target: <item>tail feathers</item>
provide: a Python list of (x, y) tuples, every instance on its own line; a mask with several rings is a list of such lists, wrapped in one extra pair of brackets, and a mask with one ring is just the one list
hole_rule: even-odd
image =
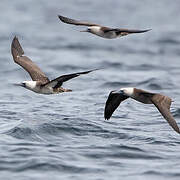
[(70, 89), (64, 89), (65, 91), (63, 92), (72, 92), (72, 90)]
[(57, 93), (68, 92), (72, 92), (72, 90), (70, 89), (66, 89), (62, 87), (58, 87), (60, 88), (54, 88), (54, 92)]
[(17, 37), (15, 36), (12, 42), (11, 47), (11, 52), (14, 59), (15, 61), (16, 59), (16, 58), (23, 55), (24, 53), (24, 52), (19, 42)]

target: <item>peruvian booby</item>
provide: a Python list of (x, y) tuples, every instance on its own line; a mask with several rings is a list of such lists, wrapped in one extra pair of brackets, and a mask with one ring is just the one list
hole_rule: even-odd
[(167, 96), (162, 95), (160, 94), (148, 92), (140, 89), (132, 88), (121, 88), (120, 90), (116, 91), (111, 91), (108, 98), (106, 102), (104, 114), (104, 118), (108, 120), (112, 115), (114, 111), (115, 111), (122, 101), (123, 101), (130, 97), (131, 98), (142, 103), (147, 104), (154, 104), (159, 111), (162, 115), (167, 121), (172, 128), (178, 133), (180, 133), (180, 130), (170, 111), (170, 108), (172, 100)]
[(67, 81), (71, 79), (79, 76), (82, 74), (87, 74), (93, 71), (97, 70), (97, 69), (81, 72), (71, 74), (63, 75), (52, 80), (49, 80), (49, 79), (40, 69), (36, 64), (34, 64), (32, 60), (26, 56), (24, 56), (24, 52), (19, 42), (17, 37), (15, 36), (12, 42), (11, 47), (11, 52), (15, 63), (19, 64), (21, 66), (28, 72), (32, 79), (32, 81), (24, 81), (20, 84), (15, 84), (21, 86), (37, 93), (44, 94), (54, 94), (64, 92), (68, 92), (73, 90), (63, 88), (62, 86), (63, 82)]
[(118, 37), (125, 36), (129, 34), (139, 33), (143, 33), (151, 30), (152, 29), (140, 30), (127, 29), (117, 28), (112, 28), (99, 25), (94, 23), (90, 23), (85, 21), (80, 21), (72, 19), (59, 15), (58, 14), (59, 19), (63, 22), (69, 24), (77, 25), (82, 26), (87, 26), (89, 27), (85, 30), (80, 32), (88, 32), (104, 38), (111, 39), (117, 38)]

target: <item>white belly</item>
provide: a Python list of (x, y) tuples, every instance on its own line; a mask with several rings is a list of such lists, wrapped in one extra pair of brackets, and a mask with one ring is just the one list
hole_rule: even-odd
[(93, 33), (101, 37), (109, 39), (113, 39), (117, 37), (116, 33), (112, 31), (110, 32), (105, 33), (101, 31)]
[(115, 32), (113, 31), (109, 31), (111, 32), (104, 33), (104, 37), (109, 39), (113, 39), (118, 37), (117, 36)]
[(33, 91), (40, 94), (54, 94), (53, 89), (54, 88), (48, 87), (39, 88), (41, 87), (35, 87), (34, 89), (30, 89)]

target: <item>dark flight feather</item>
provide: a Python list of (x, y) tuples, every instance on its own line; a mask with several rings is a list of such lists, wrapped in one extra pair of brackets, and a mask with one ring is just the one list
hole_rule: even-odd
[(104, 118), (108, 120), (111, 117), (113, 113), (117, 108), (120, 104), (120, 103), (128, 98), (129, 97), (118, 93), (113, 93), (115, 92), (111, 91), (106, 102), (104, 113)]

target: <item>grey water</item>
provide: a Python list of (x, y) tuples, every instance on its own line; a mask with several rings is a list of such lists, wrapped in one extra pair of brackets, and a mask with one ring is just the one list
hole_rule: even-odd
[[(56, 180), (117, 180), (121, 179), (128, 180), (151, 180), (180, 179), (180, 136), (175, 133), (153, 105), (144, 105), (133, 100), (129, 99), (121, 104), (108, 122), (104, 120), (103, 113), (106, 100), (110, 91), (124, 87), (136, 87), (170, 96), (174, 101), (171, 107), (171, 112), (180, 126), (180, 2), (176, 0), (172, 1), (164, 0), (141, 0), (111, 0), (107, 1), (99, 0), (38, 0), (15, 0), (11, 1), (1, 0), (0, 5), (0, 130), (0, 179), (5, 180), (17, 179), (22, 180), (47, 180), (51, 179)], [(32, 59), (47, 75), (51, 79), (64, 74), (98, 68), (103, 69), (64, 83), (64, 87), (71, 88), (73, 92), (54, 95), (43, 95), (37, 94), (20, 87), (13, 86), (13, 84), (30, 79), (29, 75), (19, 66), (13, 62), (10, 50), (11, 41), (15, 35), (19, 38), (26, 55)], [(86, 20), (107, 26), (137, 29), (153, 29), (146, 33), (126, 36), (118, 39), (108, 40), (86, 33), (79, 33), (86, 27), (80, 27), (64, 24), (57, 19), (58, 14), (81, 20)]]

